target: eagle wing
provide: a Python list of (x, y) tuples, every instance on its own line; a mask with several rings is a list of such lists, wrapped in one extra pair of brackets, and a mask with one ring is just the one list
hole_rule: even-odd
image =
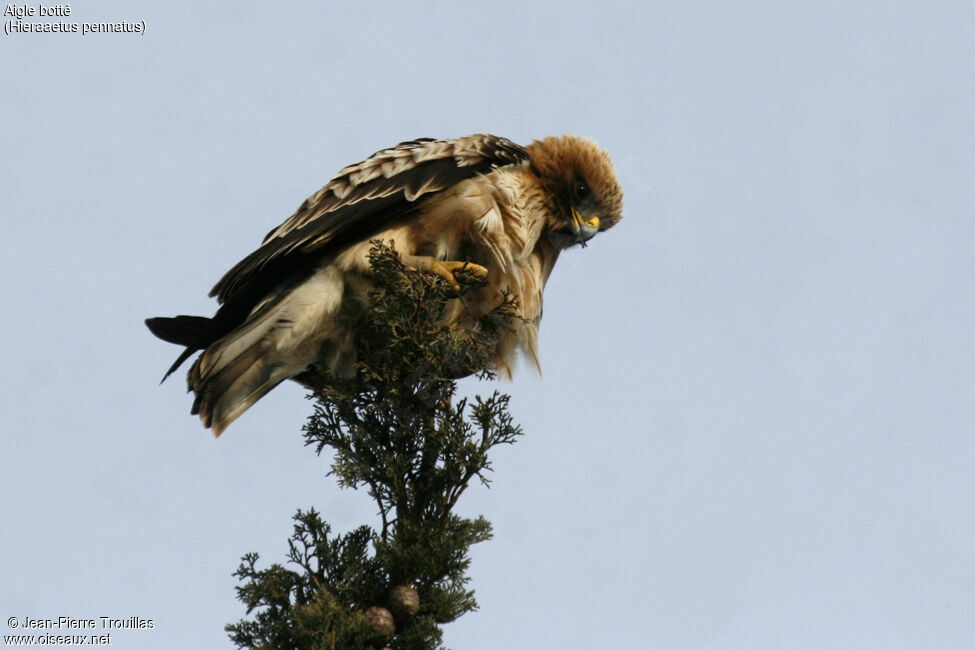
[(267, 272), (277, 268), (283, 273), (293, 273), (303, 268), (309, 269), (309, 260), (340, 251), (346, 246), (368, 238), (394, 219), (411, 211), (418, 200), (446, 189), (463, 180), (496, 167), (528, 163), (529, 155), (524, 148), (504, 138), (485, 134), (478, 134), (460, 138), (439, 140), (426, 138), (403, 142), (394, 147), (381, 150), (362, 161), (345, 167), (322, 188), (303, 202), (294, 214), (266, 236), (261, 246), (229, 270), (209, 293), (224, 305), (239, 296), (259, 294), (268, 287)]

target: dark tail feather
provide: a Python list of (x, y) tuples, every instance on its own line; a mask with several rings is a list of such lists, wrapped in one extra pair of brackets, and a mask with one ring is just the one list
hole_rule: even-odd
[(146, 319), (145, 323), (152, 333), (159, 338), (170, 343), (186, 346), (186, 349), (180, 355), (162, 378), (161, 383), (176, 370), (188, 358), (197, 351), (204, 348), (208, 343), (207, 336), (213, 319), (197, 316), (180, 315), (172, 318), (160, 317)]
[(196, 316), (180, 315), (172, 318), (162, 317), (150, 318), (145, 320), (145, 324), (156, 337), (168, 342), (185, 346), (197, 345), (210, 328), (211, 318)]

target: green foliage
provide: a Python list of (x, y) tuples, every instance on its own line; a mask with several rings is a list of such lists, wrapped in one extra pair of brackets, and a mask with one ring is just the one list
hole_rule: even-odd
[(356, 608), (357, 603), (373, 602), (382, 597), (383, 569), (368, 550), (374, 532), (366, 525), (343, 536), (330, 538), (331, 529), (314, 510), (299, 512), (295, 516), (294, 534), (289, 542), (288, 562), (299, 567), (299, 572), (274, 564), (266, 570), (256, 570), (258, 555), (252, 552), (244, 556), (235, 576), (246, 583), (237, 588), (238, 598), (246, 605), (248, 615), (257, 610), (253, 620), (243, 620), (226, 628), (239, 648), (306, 648), (310, 650), (367, 647), (375, 636), (374, 630)]
[[(483, 517), (469, 520), (452, 511), (473, 478), (487, 485), (488, 453), (496, 445), (512, 443), (521, 432), (508, 413), (509, 396), (494, 392), (489, 398), (456, 399), (456, 378), (469, 374), (490, 379), (491, 359), (499, 339), (517, 316), (517, 306), (506, 296), (495, 309), (463, 329), (442, 326), (450, 300), (458, 298), (439, 277), (407, 271), (392, 248), (376, 243), (370, 253), (375, 287), (370, 295), (372, 310), (357, 340), (358, 372), (353, 380), (339, 381), (317, 373), (304, 377), (318, 403), (304, 430), (306, 443), (319, 454), (331, 449), (331, 470), (342, 487), (365, 489), (377, 504), (380, 524), (376, 530), (366, 526), (336, 537), (315, 511), (297, 512), (288, 561), (296, 570), (274, 565), (264, 570), (256, 569), (257, 554), (247, 554), (235, 575), (242, 581), (237, 594), (254, 618), (226, 627), (239, 648), (371, 648), (385, 644), (401, 650), (431, 650), (440, 646), (441, 626), (478, 607), (467, 578), (470, 545), (491, 538), (491, 526)], [(390, 589), (408, 585), (419, 597), (418, 612), (404, 613), (390, 602)], [(368, 617), (378, 606), (397, 612), (392, 639), (379, 635)]]

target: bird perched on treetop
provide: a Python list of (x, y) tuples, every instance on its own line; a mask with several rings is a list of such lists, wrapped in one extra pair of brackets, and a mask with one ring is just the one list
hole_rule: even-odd
[(621, 219), (622, 195), (609, 156), (591, 140), (573, 136), (549, 137), (523, 147), (501, 137), (479, 134), (455, 139), (407, 141), (343, 168), (328, 184), (303, 202), (293, 215), (267, 235), (260, 247), (229, 270), (209, 293), (222, 305), (212, 318), (185, 316), (146, 319), (147, 327), (160, 339), (187, 347), (166, 374), (166, 378), (196, 351), (203, 350), (188, 372), (188, 388), (196, 394), (192, 410), (216, 436), (259, 399), (285, 379), (294, 378), (313, 365), (338, 378), (355, 374), (355, 333), (371, 286), (368, 254), (371, 240), (392, 241), (406, 267), (439, 275), (456, 290), (461, 272), (472, 273), (484, 281), (448, 311), (447, 326), (466, 327), (497, 306), (506, 291), (516, 299), (521, 319), (499, 340), (493, 362), (495, 372), (509, 377), (519, 349), (538, 368), (537, 328), (541, 318), (543, 287), (561, 251), (615, 225)]

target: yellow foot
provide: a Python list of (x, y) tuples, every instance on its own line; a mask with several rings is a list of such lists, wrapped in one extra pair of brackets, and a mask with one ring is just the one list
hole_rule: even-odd
[(458, 274), (463, 275), (467, 274), (471, 275), (478, 281), (482, 281), (487, 278), (488, 270), (484, 267), (474, 263), (466, 262), (438, 260), (432, 260), (430, 264), (429, 270), (444, 279), (451, 287), (455, 291), (460, 291), (460, 286), (458, 279)]

